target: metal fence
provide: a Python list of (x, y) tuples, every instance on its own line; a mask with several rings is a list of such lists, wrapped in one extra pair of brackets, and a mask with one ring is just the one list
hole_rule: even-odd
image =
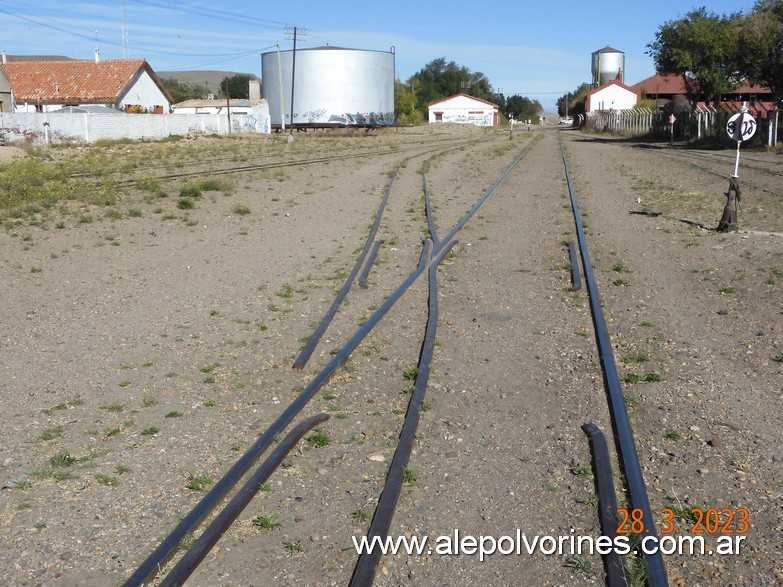
[[(700, 141), (713, 139), (717, 142), (723, 142), (727, 137), (726, 126), (729, 119), (739, 111), (733, 104), (718, 108), (711, 106), (700, 106), (692, 111), (677, 112), (674, 116), (674, 122), (670, 123), (670, 113), (643, 108), (639, 109), (599, 111), (579, 116), (578, 124), (596, 132), (618, 134), (628, 136), (649, 136), (660, 139), (682, 141)], [(757, 120), (757, 131), (749, 142), (753, 145), (761, 145), (776, 146), (779, 141), (783, 141), (783, 131), (780, 124), (780, 111), (761, 108), (752, 113)]]

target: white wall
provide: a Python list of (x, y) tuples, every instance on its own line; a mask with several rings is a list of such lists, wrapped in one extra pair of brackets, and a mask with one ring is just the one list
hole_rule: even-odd
[[(3, 124), (7, 143), (31, 141), (37, 144), (56, 143), (71, 140), (94, 142), (101, 139), (149, 139), (162, 138), (172, 135), (205, 134), (227, 134), (229, 130), (227, 116), (221, 115), (195, 114), (191, 115), (115, 114), (62, 113), (58, 114), (38, 113), (3, 113)], [(255, 105), (250, 115), (236, 115), (232, 113), (230, 130), (234, 133), (271, 133), (271, 126), (267, 103)]]
[[(478, 126), (493, 126), (495, 108), (485, 103), (473, 100), (465, 96), (458, 96), (429, 106), (429, 123), (451, 123), (472, 124)], [(442, 113), (441, 120), (438, 122), (436, 113)]]
[(140, 105), (152, 111), (155, 106), (163, 107), (163, 113), (168, 113), (171, 104), (160, 89), (156, 84), (147, 71), (142, 70), (138, 79), (133, 83), (125, 94), (120, 97), (120, 102), (123, 107), (127, 105)]
[(638, 98), (636, 94), (616, 84), (613, 84), (598, 90), (590, 96), (589, 112), (608, 110), (628, 110), (633, 108), (636, 104)]

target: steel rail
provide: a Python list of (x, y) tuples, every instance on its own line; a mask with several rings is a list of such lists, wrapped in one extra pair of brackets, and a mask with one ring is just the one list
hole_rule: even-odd
[[(584, 423), (581, 428), (589, 438), (593, 456), (593, 466), (597, 491), (599, 499), (599, 516), (601, 525), (602, 535), (608, 537), (613, 543), (617, 535), (617, 499), (612, 474), (610, 457), (606, 440), (601, 430), (594, 423)], [(603, 557), (607, 580), (607, 587), (628, 587), (628, 583), (622, 556), (611, 548)]]
[[(383, 491), (379, 499), (367, 536), (370, 541), (376, 536), (387, 537), (402, 488), (404, 475), (404, 468), (409, 461), (426, 391), (434, 349), (438, 315), (437, 284), (437, 268), (456, 243), (453, 237), (473, 216), (511, 171), (524, 157), (536, 142), (534, 141), (526, 147), (443, 240), (434, 247), (433, 258), (429, 271), (428, 319), (419, 359), (414, 391), (411, 398), (395, 452), (389, 467)], [(350, 585), (354, 587), (368, 587), (372, 585), (381, 555), (380, 548), (373, 551), (362, 553), (357, 561)], [(425, 208), (431, 236), (436, 239), (428, 193), (426, 175), (422, 171), (425, 200)]]
[[(446, 241), (441, 241), (438, 252), (433, 249), (431, 241), (427, 240), (424, 244), (420, 261), (417, 267), (371, 316), (307, 387), (301, 392), (275, 421), (235, 463), (190, 512), (180, 522), (141, 565), (136, 570), (123, 585), (123, 587), (137, 587), (152, 579), (173, 555), (182, 539), (205, 519), (224, 495), (230, 491), (268, 447), (276, 435), (280, 433), (326, 383), (340, 365), (346, 361), (351, 353), (418, 277), (425, 268), (431, 255), (436, 255), (440, 261), (444, 257), (438, 254), (445, 249)], [(468, 221), (494, 190), (530, 149), (530, 144), (516, 159), (473, 208), (450, 233), (449, 240)], [(448, 250), (454, 245), (450, 243)]]
[(323, 335), (336, 314), (340, 306), (350, 290), (353, 283), (360, 271), (376, 237), (384, 211), (386, 207), (394, 180), (401, 166), (395, 169), (390, 178), (383, 197), (376, 213), (375, 220), (363, 248), (346, 280), (322, 319), (309, 338), (304, 348), (294, 362), (293, 368), (302, 369), (307, 363)]
[(520, 154), (508, 167), (497, 180), (482, 196), (471, 209), (452, 229), (441, 241), (439, 246), (435, 247), (433, 254), (435, 255), (439, 249), (449, 242), (462, 228), (472, 217), (500, 184), (516, 166), (526, 155), (540, 138), (540, 134), (526, 146)]
[(260, 485), (266, 481), (305, 434), (314, 427), (330, 418), (328, 414), (322, 413), (304, 420), (288, 433), (269, 456), (249, 478), (225, 507), (214, 519), (199, 538), (188, 550), (160, 583), (157, 587), (177, 587), (182, 585), (189, 577), (231, 525), (244, 510), (259, 490)]
[[(184, 172), (156, 175), (153, 179), (166, 180), (213, 175), (224, 175), (285, 167), (292, 167), (317, 163), (325, 163), (356, 158), (365, 158), (369, 156), (380, 156), (393, 154), (395, 150), (391, 148), (379, 148), (375, 150), (364, 150), (354, 153), (353, 152), (309, 159), (285, 160), (270, 162), (257, 163), (250, 165), (209, 170), (196, 170)], [(424, 142), (414, 146), (418, 149), (429, 149), (443, 145), (445, 141)], [(140, 179), (149, 179), (145, 176), (119, 180), (114, 183), (118, 186), (132, 185)], [(92, 177), (103, 178), (106, 173), (99, 174), (75, 175), (72, 177)], [(470, 143), (466, 140), (456, 145), (452, 143), (448, 144), (449, 148), (458, 148)], [(127, 174), (121, 170), (115, 170), (108, 173), (117, 174)], [(175, 164), (167, 164), (156, 168), (170, 168)], [(195, 161), (192, 165), (201, 165), (201, 161)], [(209, 163), (213, 160), (209, 160), (204, 163)]]
[(575, 242), (569, 242), (569, 252), (572, 274), (572, 291), (579, 291), (582, 287), (580, 268)]
[(429, 228), (430, 236), (433, 242), (433, 246), (437, 249), (440, 242), (436, 232), (431, 205), (431, 200), (428, 188), (427, 174), (422, 171), (422, 180), (425, 205), (425, 212)]
[(123, 587), (138, 587), (155, 576), (161, 567), (176, 551), (181, 540), (207, 516), (227, 492), (231, 490), (275, 438), (292, 420), (327, 382), (335, 372), (349, 357), (351, 353), (407, 290), (425, 269), (431, 248), (431, 243), (428, 239), (424, 244), (420, 261), (417, 267), (368, 319), (302, 392), (297, 396), (272, 424), (239, 459), (161, 543), (156, 549), (137, 569), (123, 585)]
[[(658, 536), (641, 468), (632, 429), (619, 378), (608, 332), (589, 255), (581, 217), (575, 195), (565, 150), (561, 141), (561, 152), (582, 260), (596, 338), (604, 379), (604, 384), (608, 397), (610, 411), (622, 467), (626, 478), (631, 507), (641, 509), (646, 536)], [(668, 581), (661, 554), (659, 550), (656, 554), (645, 555), (648, 574), (648, 586), (653, 587), (668, 587)]]
[(380, 249), (384, 242), (384, 240), (376, 240), (358, 280), (360, 287), (365, 288), (367, 287), (367, 281), (371, 270), (374, 264)]
[[(457, 242), (453, 240), (444, 245), (429, 265), (428, 317), (423, 341), (418, 363), (418, 370), (415, 382), (415, 388), (410, 398), (404, 422), (392, 460), (388, 469), (386, 481), (375, 511), (367, 536), (370, 542), (377, 536), (383, 538), (388, 535), (404, 481), (404, 470), (410, 459), (426, 391), (435, 346), (438, 312), (437, 268), (446, 255)], [(350, 587), (370, 587), (373, 582), (382, 553), (380, 548), (376, 548), (369, 552), (364, 552), (359, 557), (350, 583)]]
[[(336, 314), (340, 306), (349, 292), (371, 245), (376, 235), (396, 176), (399, 170), (406, 161), (414, 157), (410, 156), (403, 161), (395, 170), (389, 181), (384, 197), (377, 213), (375, 221), (364, 247), (344, 284), (319, 324), (310, 336), (307, 343), (293, 364), (293, 368), (300, 369), (304, 367)], [(450, 145), (446, 151), (456, 149), (462, 146), (460, 143), (456, 145)], [(363, 288), (366, 284), (366, 279), (359, 284)], [(431, 213), (427, 214), (431, 226)], [(369, 274), (370, 267), (368, 266), (365, 271)]]

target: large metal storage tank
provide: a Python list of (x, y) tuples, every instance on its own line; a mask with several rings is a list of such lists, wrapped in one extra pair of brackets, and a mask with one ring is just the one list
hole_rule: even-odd
[(294, 126), (363, 125), (375, 125), (392, 124), (394, 120), (394, 94), (395, 56), (393, 51), (388, 52), (350, 49), (326, 46), (317, 48), (296, 49), (294, 63), (294, 51), (276, 51), (262, 54), (262, 92), (268, 103), (273, 127), (280, 127), (282, 118), (288, 128), (291, 124), (292, 73), (295, 74), (293, 117)]
[(593, 85), (597, 87), (602, 85), (610, 81), (617, 79), (619, 74), (625, 75), (625, 57), (624, 53), (608, 46), (593, 53), (592, 54), (592, 67)]

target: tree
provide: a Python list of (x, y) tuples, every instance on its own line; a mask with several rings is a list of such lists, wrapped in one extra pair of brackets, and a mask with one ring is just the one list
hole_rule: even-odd
[(537, 122), (539, 114), (542, 110), (541, 104), (536, 100), (532, 100), (529, 98), (517, 95), (513, 95), (506, 100), (505, 111), (506, 115), (517, 120), (525, 120), (529, 119)]
[(757, 0), (751, 12), (740, 19), (738, 26), (738, 47), (742, 73), (751, 81), (769, 87), (778, 102), (783, 96), (783, 0)]
[(739, 67), (738, 50), (738, 14), (726, 16), (709, 13), (703, 7), (689, 13), (684, 17), (664, 23), (657, 32), (655, 41), (647, 45), (648, 49), (647, 54), (653, 57), (657, 73), (664, 75), (678, 75), (683, 78), (690, 100), (694, 106), (700, 97), (706, 101), (719, 102), (721, 94), (732, 90), (737, 84)]
[(422, 114), (416, 108), (416, 97), (411, 87), (395, 79), (395, 112), (397, 117), (397, 121), (402, 124), (419, 124), (423, 122)]
[(175, 104), (192, 99), (206, 99), (208, 92), (206, 87), (189, 83), (182, 83), (172, 79), (162, 81), (163, 86), (167, 90)]
[(565, 116), (574, 117), (585, 113), (585, 100), (586, 94), (590, 89), (590, 85), (586, 83), (581, 83), (575, 90), (560, 97), (557, 101), (557, 110), (559, 116)]
[(408, 79), (407, 84), (416, 97), (416, 107), (426, 120), (428, 104), (441, 99), (460, 93), (465, 93), (477, 98), (497, 103), (498, 94), (495, 94), (488, 79), (483, 73), (470, 71), (467, 67), (458, 65), (453, 61), (447, 62), (445, 57), (441, 57), (430, 62)]
[(255, 78), (251, 75), (247, 74), (236, 74), (230, 77), (225, 77), (221, 82), (220, 87), (223, 97), (246, 99), (249, 99), (249, 82)]

